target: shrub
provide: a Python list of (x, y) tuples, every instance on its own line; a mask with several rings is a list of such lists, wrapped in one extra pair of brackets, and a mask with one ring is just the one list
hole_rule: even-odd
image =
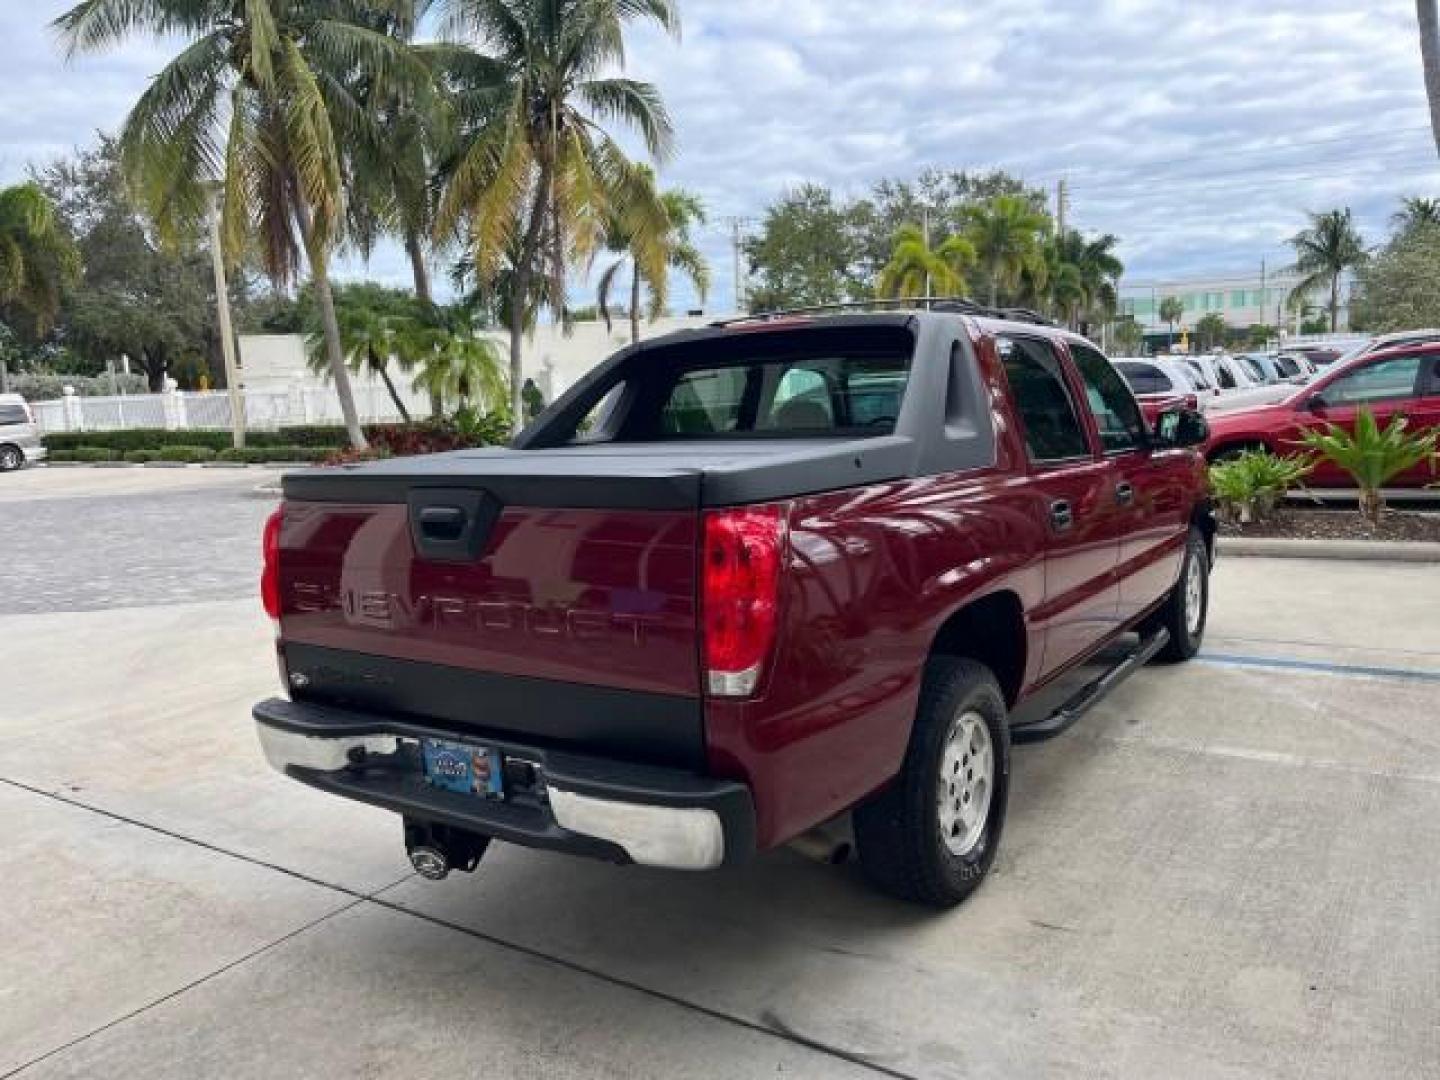
[(216, 450), (210, 447), (194, 445), (172, 445), (159, 448), (154, 454), (154, 460), (170, 462), (196, 463), (213, 460), (216, 455)]
[(1314, 465), (1311, 461), (1297, 456), (1277, 456), (1262, 450), (1250, 450), (1226, 461), (1211, 466), (1209, 470), (1211, 489), (1224, 515), (1230, 519), (1245, 523), (1264, 520), (1287, 491), (1299, 485)]
[(1433, 474), (1436, 470), (1437, 443), (1440, 439), (1440, 432), (1407, 434), (1408, 420), (1402, 416), (1395, 417), (1384, 429), (1380, 428), (1371, 409), (1362, 407), (1357, 411), (1354, 434), (1334, 424), (1327, 424), (1325, 431), (1307, 431), (1301, 439), (1303, 444), (1350, 475), (1359, 490), (1359, 509), (1372, 524), (1378, 524), (1385, 505), (1380, 490), (1389, 480), (1427, 461)]
[(131, 463), (142, 464), (154, 459), (156, 452), (151, 450), (132, 450), (123, 453), (123, 460)]
[(108, 374), (93, 377), (73, 374), (59, 375), (18, 373), (9, 376), (9, 392), (16, 393), (30, 401), (58, 400), (64, 396), (64, 387), (71, 386), (80, 397), (109, 396), (114, 394), (117, 386), (125, 394), (144, 394), (149, 392), (148, 381), (145, 376), (117, 374), (114, 384)]
[(52, 455), (53, 460), (62, 461), (91, 462), (99, 462), (116, 460), (118, 456), (115, 451), (107, 447), (82, 445), (74, 447), (63, 453)]

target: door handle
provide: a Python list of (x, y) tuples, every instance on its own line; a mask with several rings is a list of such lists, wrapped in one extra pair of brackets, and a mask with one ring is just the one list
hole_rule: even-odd
[(1118, 505), (1127, 506), (1131, 505), (1134, 501), (1135, 492), (1132, 484), (1127, 481), (1122, 481), (1116, 485), (1115, 496)]
[(1052, 529), (1056, 532), (1063, 532), (1069, 530), (1074, 525), (1074, 515), (1070, 503), (1065, 500), (1056, 500), (1050, 503), (1049, 512)]

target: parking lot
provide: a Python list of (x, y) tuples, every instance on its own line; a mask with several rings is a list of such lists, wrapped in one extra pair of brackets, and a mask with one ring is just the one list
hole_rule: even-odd
[(271, 630), (254, 596), (259, 527), (271, 504), (251, 491), (265, 474), (251, 470), (29, 470), (0, 481), (0, 820), (0, 898), (0, 1076), (735, 1077), (1205, 1077), (1432, 1076), (1440, 1057), (1440, 569), (1430, 565), (1222, 558), (1205, 652), (1193, 664), (1143, 670), (1063, 738), (1016, 750), (1010, 821), (994, 874), (968, 903), (946, 915), (905, 907), (867, 890), (854, 867), (825, 868), (784, 850), (719, 875), (666, 874), (496, 846), (476, 873), (429, 884), (411, 873), (393, 816), (311, 791), (268, 771), (254, 740), (248, 706), (276, 689)]

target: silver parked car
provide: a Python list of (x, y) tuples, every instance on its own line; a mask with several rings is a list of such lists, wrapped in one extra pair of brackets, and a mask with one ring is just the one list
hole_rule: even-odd
[(28, 463), (43, 461), (47, 453), (42, 441), (40, 431), (29, 405), (18, 394), (0, 394), (0, 473), (17, 469)]

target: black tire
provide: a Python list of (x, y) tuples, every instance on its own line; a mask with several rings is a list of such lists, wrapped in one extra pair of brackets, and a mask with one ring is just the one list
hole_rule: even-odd
[[(1185, 552), (1179, 577), (1164, 605), (1146, 620), (1141, 629), (1142, 635), (1162, 626), (1170, 633), (1169, 642), (1156, 654), (1156, 661), (1179, 662), (1192, 658), (1200, 650), (1208, 616), (1209, 580), (1210, 565), (1207, 546), (1200, 530), (1192, 525), (1187, 535)], [(1198, 568), (1199, 619), (1191, 619), (1192, 592), (1188, 586), (1192, 568)]]
[(16, 446), (5, 444), (0, 446), (0, 472), (17, 470), (23, 466), (25, 458), (23, 452)]
[[(890, 786), (856, 809), (852, 820), (862, 872), (876, 887), (899, 898), (938, 907), (953, 907), (973, 892), (992, 866), (1002, 833), (1008, 799), (1010, 743), (1006, 703), (996, 679), (987, 667), (973, 660), (943, 657), (929, 661), (911, 738), (900, 773)], [(979, 835), (970, 848), (958, 855), (944, 839), (938, 800), (941, 768), (954, 724), (958, 733), (968, 724), (978, 741), (979, 726), (972, 717), (982, 720), (990, 747), (991, 780)], [(950, 784), (949, 794), (956, 794), (956, 785)]]

